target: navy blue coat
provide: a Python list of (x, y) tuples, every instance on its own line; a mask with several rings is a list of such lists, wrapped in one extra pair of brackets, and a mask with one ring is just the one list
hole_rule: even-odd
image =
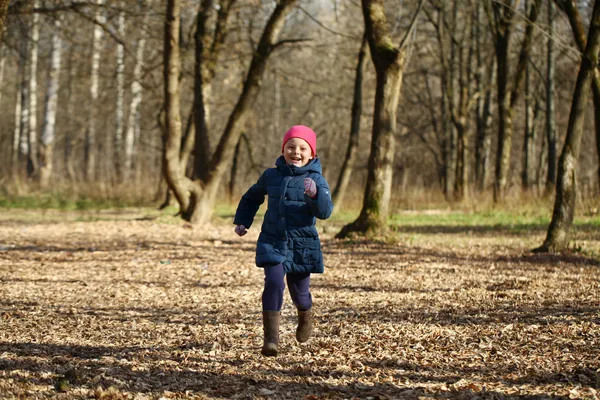
[[(286, 164), (284, 157), (280, 156), (276, 161), (276, 168), (267, 169), (258, 180), (243, 196), (238, 206), (233, 223), (248, 228), (252, 225), (256, 212), (264, 201), (264, 197), (268, 194), (268, 206), (257, 243), (256, 256), (256, 264), (260, 267), (282, 263), (286, 273), (322, 273), (324, 269), (319, 237), (316, 228), (316, 218), (327, 219), (333, 211), (333, 205), (328, 184), (323, 176), (320, 162), (317, 157), (302, 167)], [(304, 194), (304, 180), (307, 177), (313, 178), (317, 187), (317, 197), (313, 199)]]

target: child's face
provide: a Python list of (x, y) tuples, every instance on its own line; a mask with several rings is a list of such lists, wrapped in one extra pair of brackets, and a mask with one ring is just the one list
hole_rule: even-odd
[(283, 153), (285, 160), (288, 165), (294, 165), (298, 167), (302, 167), (306, 165), (309, 161), (313, 159), (312, 151), (309, 145), (305, 140), (298, 138), (292, 138), (285, 143), (284, 148), (284, 153)]

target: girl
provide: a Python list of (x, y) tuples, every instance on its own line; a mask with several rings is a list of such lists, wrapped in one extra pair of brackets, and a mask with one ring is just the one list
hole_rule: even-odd
[(298, 324), (295, 338), (300, 342), (307, 342), (312, 332), (312, 297), (310, 291), (310, 273), (323, 273), (324, 269), (319, 237), (315, 226), (316, 218), (327, 219), (333, 211), (333, 205), (328, 184), (322, 174), (321, 164), (316, 154), (316, 136), (313, 130), (303, 125), (297, 125), (289, 129), (283, 137), (282, 154), (275, 162), (276, 167), (267, 169), (258, 180), (243, 196), (239, 204), (234, 218), (235, 232), (240, 236), (245, 235), (252, 224), (257, 211), (264, 200), (265, 195), (268, 195), (268, 206), (257, 243), (256, 256), (256, 265), (264, 269), (265, 278), (262, 298), (264, 341), (261, 353), (266, 356), (276, 356), (278, 352), (280, 315), (286, 278), (292, 300), (298, 311)]

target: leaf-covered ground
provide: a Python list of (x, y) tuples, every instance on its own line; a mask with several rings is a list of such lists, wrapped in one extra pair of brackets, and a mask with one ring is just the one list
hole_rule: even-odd
[[(312, 278), (317, 321), (313, 339), (301, 346), (294, 340), (295, 312), (286, 291), (279, 358), (260, 357), (262, 338), (260, 306), (263, 273), (253, 265), (256, 228), (243, 238), (235, 236), (229, 220), (193, 229), (177, 220), (136, 219), (136, 214), (106, 216), (95, 221), (85, 221), (79, 216), (63, 215), (23, 217), (22, 211), (0, 211), (0, 398), (51, 398), (156, 399), (160, 398), (249, 399), (544, 398), (598, 398), (600, 389), (600, 262), (582, 255), (536, 255), (526, 252), (543, 240), (543, 231), (518, 234), (500, 230), (399, 232), (397, 239), (383, 242), (341, 241), (331, 238), (339, 227), (331, 224), (321, 228), (327, 273)], [(597, 233), (590, 241), (600, 241)]]

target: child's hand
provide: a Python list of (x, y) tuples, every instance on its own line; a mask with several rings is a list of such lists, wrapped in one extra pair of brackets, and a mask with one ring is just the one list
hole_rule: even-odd
[(315, 198), (317, 194), (317, 190), (316, 183), (312, 179), (308, 177), (304, 179), (304, 184), (305, 192), (309, 197), (314, 198)]
[(240, 237), (245, 235), (247, 232), (246, 227), (243, 225), (236, 225), (234, 231), (235, 229), (235, 233), (240, 236)]

